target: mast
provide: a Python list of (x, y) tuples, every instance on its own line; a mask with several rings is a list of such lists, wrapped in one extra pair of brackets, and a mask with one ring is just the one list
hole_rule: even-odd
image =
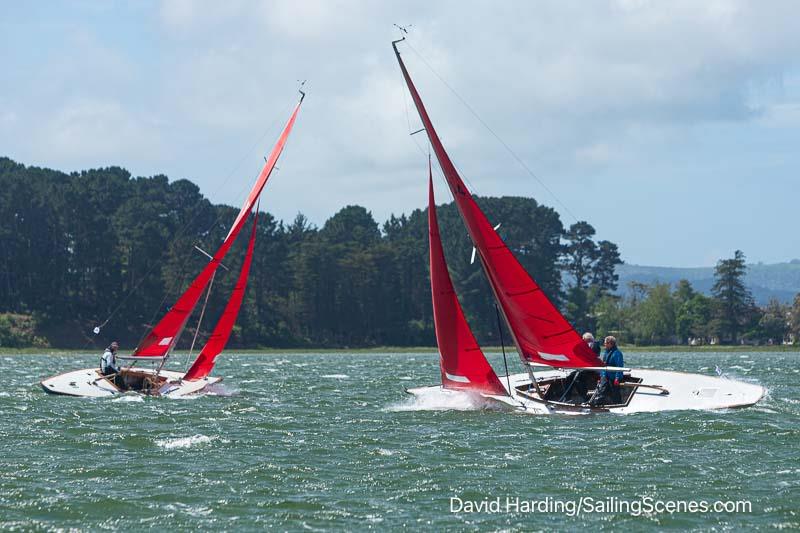
[(184, 380), (194, 380), (201, 379), (209, 375), (214, 365), (216, 357), (220, 354), (226, 345), (236, 321), (245, 293), (249, 275), (256, 238), (258, 217), (256, 212), (245, 258), (238, 278), (228, 302), (211, 335), (194, 362), (184, 376)]
[(481, 264), (502, 315), (508, 325), (513, 340), (521, 359), (533, 379), (529, 363), (538, 363), (550, 366), (572, 368), (601, 365), (599, 358), (590, 350), (577, 333), (525, 270), (508, 247), (489, 222), (486, 216), (476, 203), (444, 148), (397, 48), (397, 43), (405, 39), (391, 42), (404, 78), (426, 132), (459, 211), (481, 260)]
[(155, 358), (166, 358), (177, 343), (179, 337), (208, 284), (243, 227), (273, 170), (284, 148), (298, 115), (305, 93), (301, 92), (301, 97), (290, 116), (234, 222), (222, 244), (209, 262), (167, 313), (147, 334), (134, 352), (132, 358), (150, 359)]
[[(443, 388), (474, 390), (497, 395), (506, 395), (506, 391), (493, 369), (486, 359), (466, 320), (450, 278), (441, 243), (435, 205), (432, 176), (429, 159), (429, 208), (428, 212), (430, 279), (435, 331), (440, 355), (440, 369)], [(511, 395), (510, 386), (507, 394)]]

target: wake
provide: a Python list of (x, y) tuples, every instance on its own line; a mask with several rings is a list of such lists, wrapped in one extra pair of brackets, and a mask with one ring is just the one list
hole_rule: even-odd
[(433, 388), (417, 391), (404, 401), (393, 404), (383, 410), (393, 412), (416, 411), (472, 411), (492, 409), (503, 409), (497, 403), (472, 392), (449, 390)]
[(237, 396), (240, 392), (238, 388), (227, 386), (219, 381), (218, 383), (210, 384), (198, 392), (182, 396), (174, 396), (167, 395), (164, 397), (178, 401), (195, 400), (207, 396), (230, 397)]
[(166, 449), (176, 449), (187, 448), (201, 444), (205, 444), (217, 439), (217, 437), (210, 437), (202, 434), (198, 434), (193, 436), (180, 438), (158, 439), (154, 441), (157, 446)]

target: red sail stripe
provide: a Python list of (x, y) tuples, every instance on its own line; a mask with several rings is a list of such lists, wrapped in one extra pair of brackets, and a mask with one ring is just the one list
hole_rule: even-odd
[(210, 337), (183, 379), (190, 380), (201, 379), (209, 375), (214, 365), (216, 357), (222, 352), (229, 338), (236, 321), (244, 296), (249, 274), (256, 237), (256, 230), (258, 218), (256, 213), (253, 224), (246, 254), (238, 279), (230, 298)]
[(443, 387), (448, 388), (479, 391), (493, 394), (506, 395), (506, 391), (481, 350), (464, 316), (462, 308), (455, 293), (445, 260), (441, 243), (434, 199), (432, 176), (429, 174), (429, 209), (428, 213), (429, 231), (430, 275), (435, 329), (440, 356), (440, 368)]
[(395, 45), (395, 53), (411, 95), (461, 215), (480, 257), (482, 265), (504, 316), (510, 328), (518, 351), (523, 360), (561, 367), (602, 366), (601, 362), (524, 269), (493, 228), (475, 201), (455, 169), (436, 132), (425, 108)]
[(302, 100), (296, 106), (248, 196), (247, 200), (237, 216), (226, 238), (211, 260), (167, 313), (142, 340), (134, 353), (138, 357), (163, 357), (172, 349), (213, 274), (237, 237), (273, 170), (277, 161), (283, 150), (300, 108)]

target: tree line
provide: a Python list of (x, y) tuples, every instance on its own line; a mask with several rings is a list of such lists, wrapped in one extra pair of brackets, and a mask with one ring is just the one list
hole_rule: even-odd
[(738, 249), (732, 258), (718, 261), (715, 270), (714, 282), (710, 297), (696, 291), (687, 280), (681, 280), (673, 287), (668, 284), (646, 284), (630, 282), (629, 297), (600, 297), (589, 318), (598, 330), (616, 333), (628, 342), (642, 345), (657, 344), (769, 344), (796, 343), (800, 338), (800, 293), (796, 296), (792, 305), (786, 305), (773, 298), (765, 307), (755, 305), (752, 295), (743, 282), (746, 269), (744, 254)]
[[(207, 260), (194, 246), (213, 252), (223, 240), (238, 210), (230, 206), (211, 204), (189, 180), (169, 181), (166, 176), (133, 177), (123, 168), (113, 167), (69, 173), (23, 165), (0, 157), (0, 327), (0, 346), (49, 345), (60, 347), (100, 347), (115, 338), (131, 349), (177, 298)], [(435, 344), (428, 273), (427, 209), (393, 216), (380, 226), (364, 206), (345, 206), (318, 228), (300, 213), (289, 224), (263, 212), (259, 214), (256, 245), (247, 292), (230, 344), (239, 347), (351, 347), (385, 345), (408, 346)], [(555, 211), (529, 197), (476, 198), (491, 220), (502, 222), (500, 234), (526, 269), (579, 330), (618, 331), (629, 343), (686, 342), (684, 337), (717, 335), (723, 342), (735, 342), (750, 333), (757, 313), (759, 325), (769, 310), (757, 310), (751, 300), (724, 307), (725, 291), (711, 298), (696, 294), (686, 282), (673, 291), (668, 287), (641, 287), (630, 300), (615, 295), (618, 279), (613, 270), (622, 261), (616, 244), (595, 239), (595, 229), (585, 221), (565, 227)], [(482, 344), (499, 344), (493, 299), (478, 262), (470, 263), (471, 243), (453, 202), (437, 207), (442, 238), (452, 277), (470, 324)], [(240, 239), (228, 254), (214, 281), (202, 323), (190, 319), (180, 347), (188, 347), (196, 333), (202, 341), (224, 308), (243, 258), (246, 239)], [(659, 323), (657, 332), (644, 317), (654, 313), (675, 314), (674, 327)], [(661, 309), (667, 291), (672, 311)], [(95, 326), (102, 327), (99, 336), (91, 332)]]

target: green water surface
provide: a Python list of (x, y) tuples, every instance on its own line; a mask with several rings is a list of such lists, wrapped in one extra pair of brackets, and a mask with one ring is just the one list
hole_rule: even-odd
[[(37, 383), (48, 375), (95, 365), (99, 355), (30, 355), (0, 356), (4, 380), (0, 393), (0, 529), (41, 530), (156, 529), (251, 530), (404, 529), (458, 530), (647, 529), (800, 529), (800, 353), (644, 353), (626, 352), (627, 365), (713, 374), (716, 364), (732, 377), (763, 384), (770, 393), (757, 407), (739, 410), (622, 415), (538, 416), (507, 412), (449, 398), (416, 401), (403, 393), (403, 387), (435, 384), (439, 376), (436, 354), (315, 354), (223, 355), (214, 374), (226, 378), (218, 394), (180, 400), (129, 395), (113, 399), (83, 399), (46, 395)], [(596, 507), (615, 498), (631, 502), (708, 501), (748, 501), (751, 512), (601, 512), (569, 516), (582, 496)], [(561, 502), (561, 510), (546, 512), (517, 511), (504, 505), (517, 500)], [(450, 512), (460, 502), (502, 502), (499, 512)], [(493, 355), (495, 369), (503, 362)]]

